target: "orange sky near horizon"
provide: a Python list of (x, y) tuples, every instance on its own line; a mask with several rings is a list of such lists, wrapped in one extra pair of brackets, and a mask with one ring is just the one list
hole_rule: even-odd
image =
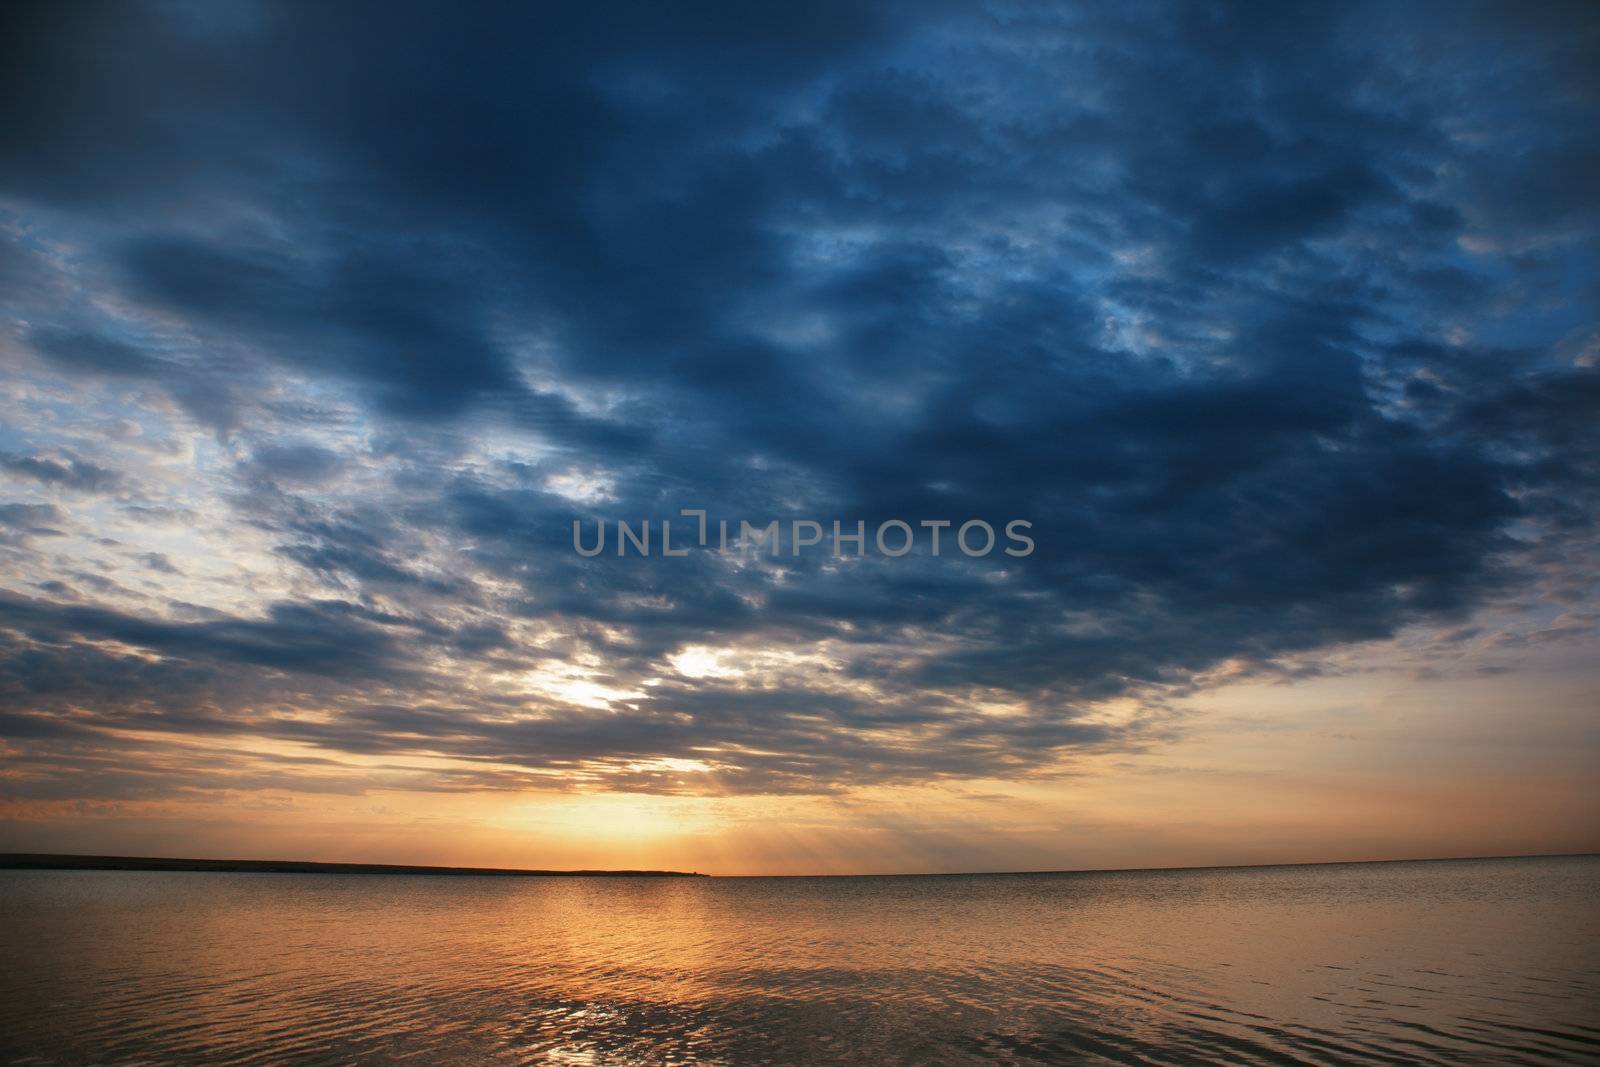
[[(676, 869), (720, 875), (792, 875), (1164, 867), (1600, 851), (1600, 799), (1593, 762), (1595, 694), (1577, 649), (1558, 644), (1518, 654), (1516, 670), (1484, 675), (1468, 659), (1457, 672), (1417, 671), (1401, 641), (1345, 651), (1340, 671), (1295, 683), (1223, 680), (1173, 703), (1171, 732), (1137, 752), (1091, 753), (1027, 778), (876, 786), (816, 795), (719, 795), (714, 781), (677, 795), (574, 790), (437, 792), (391, 787), (349, 755), (327, 768), (321, 788), (272, 789), (249, 782), (250, 749), (228, 748), (244, 788), (177, 789), (163, 799), (7, 803), (0, 844), (5, 850), (542, 868)], [(279, 741), (256, 754), (284, 754)]]

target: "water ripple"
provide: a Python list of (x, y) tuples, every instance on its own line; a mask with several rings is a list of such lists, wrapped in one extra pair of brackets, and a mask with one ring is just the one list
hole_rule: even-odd
[(1600, 860), (1564, 859), (1055, 876), (602, 881), (119, 872), (0, 872), (0, 1059), (13, 1063), (285, 1062), (414, 1061), (427, 1064), (1096, 1063), (1600, 1063)]

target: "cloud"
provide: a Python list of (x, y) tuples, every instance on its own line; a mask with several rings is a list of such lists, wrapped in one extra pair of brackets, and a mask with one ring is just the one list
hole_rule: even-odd
[(337, 473), (341, 465), (340, 456), (333, 451), (310, 442), (266, 445), (255, 450), (249, 464), (251, 471), (265, 478), (304, 484), (318, 484), (326, 481)]
[[(1077, 752), (1140, 748), (1167, 728), (1163, 701), (1228, 663), (1255, 670), (1423, 625), (1458, 626), (1481, 605), (1580, 573), (1595, 512), (1597, 368), (1562, 354), (1593, 320), (1596, 162), (1581, 135), (1596, 120), (1592, 19), (1485, 4), (1451, 18), (1366, 5), (1335, 9), (830, 6), (805, 11), (645, 6), (472, 18), (428, 5), (395, 4), (380, 25), (336, 7), (124, 8), (89, 19), (69, 6), (15, 6), (14, 124), (0, 144), (0, 195), (22, 221), (16, 259), (48, 246), (74, 299), (24, 289), (8, 300), (25, 346), (39, 430), (8, 435), (5, 469), (46, 489), (137, 490), (142, 510), (116, 532), (192, 616), (145, 598), (149, 580), (106, 563), (98, 587), (17, 540), (23, 585), (5, 603), (8, 726), (35, 751), (124, 729), (260, 736), (341, 752), (450, 758), (450, 787), (576, 786), (677, 791), (818, 791), (883, 781), (1054, 773)], [(571, 521), (674, 519), (684, 506), (729, 519), (1030, 519), (1039, 548), (1031, 557), (735, 561), (697, 550), (684, 559), (581, 558), (570, 550)], [(183, 445), (135, 470), (93, 406)], [(75, 503), (57, 516), (17, 512), (17, 530), (115, 522)], [(702, 646), (727, 670), (685, 676), (674, 658)], [(1103, 705), (1129, 696), (1150, 713), (1113, 724)], [(180, 549), (180, 515), (206, 531)]]
[(12, 502), (0, 504), (0, 543), (14, 546), (24, 543), (27, 538), (37, 536), (61, 536), (61, 531), (55, 524), (65, 523), (67, 512), (53, 504), (29, 504)]
[(93, 333), (45, 328), (30, 330), (29, 341), (34, 349), (65, 370), (118, 377), (155, 377), (161, 369), (161, 363), (133, 345)]
[(40, 456), (31, 456), (0, 452), (0, 469), (52, 486), (88, 492), (101, 493), (115, 489), (121, 480), (116, 472), (69, 455), (59, 459)]

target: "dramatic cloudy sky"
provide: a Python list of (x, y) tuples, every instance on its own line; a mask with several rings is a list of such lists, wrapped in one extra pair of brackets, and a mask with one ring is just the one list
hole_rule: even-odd
[[(864, 4), (276, 4), (177, 1), (5, 4), (0, 87), (0, 847), (568, 865), (657, 862), (709, 870), (975, 869), (1596, 848), (1600, 442), (1600, 19), (1590, 5)], [(863, 558), (578, 557), (572, 521), (663, 519), (694, 507), (731, 520), (1030, 519), (1032, 556)]]

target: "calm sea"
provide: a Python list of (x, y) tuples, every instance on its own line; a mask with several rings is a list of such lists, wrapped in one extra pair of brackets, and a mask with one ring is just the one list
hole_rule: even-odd
[(1600, 1063), (1600, 858), (1567, 858), (1095, 874), (787, 879), (562, 879), (115, 872), (0, 871), (0, 1058), (20, 1064), (249, 1061), (613, 1064), (720, 1063)]

